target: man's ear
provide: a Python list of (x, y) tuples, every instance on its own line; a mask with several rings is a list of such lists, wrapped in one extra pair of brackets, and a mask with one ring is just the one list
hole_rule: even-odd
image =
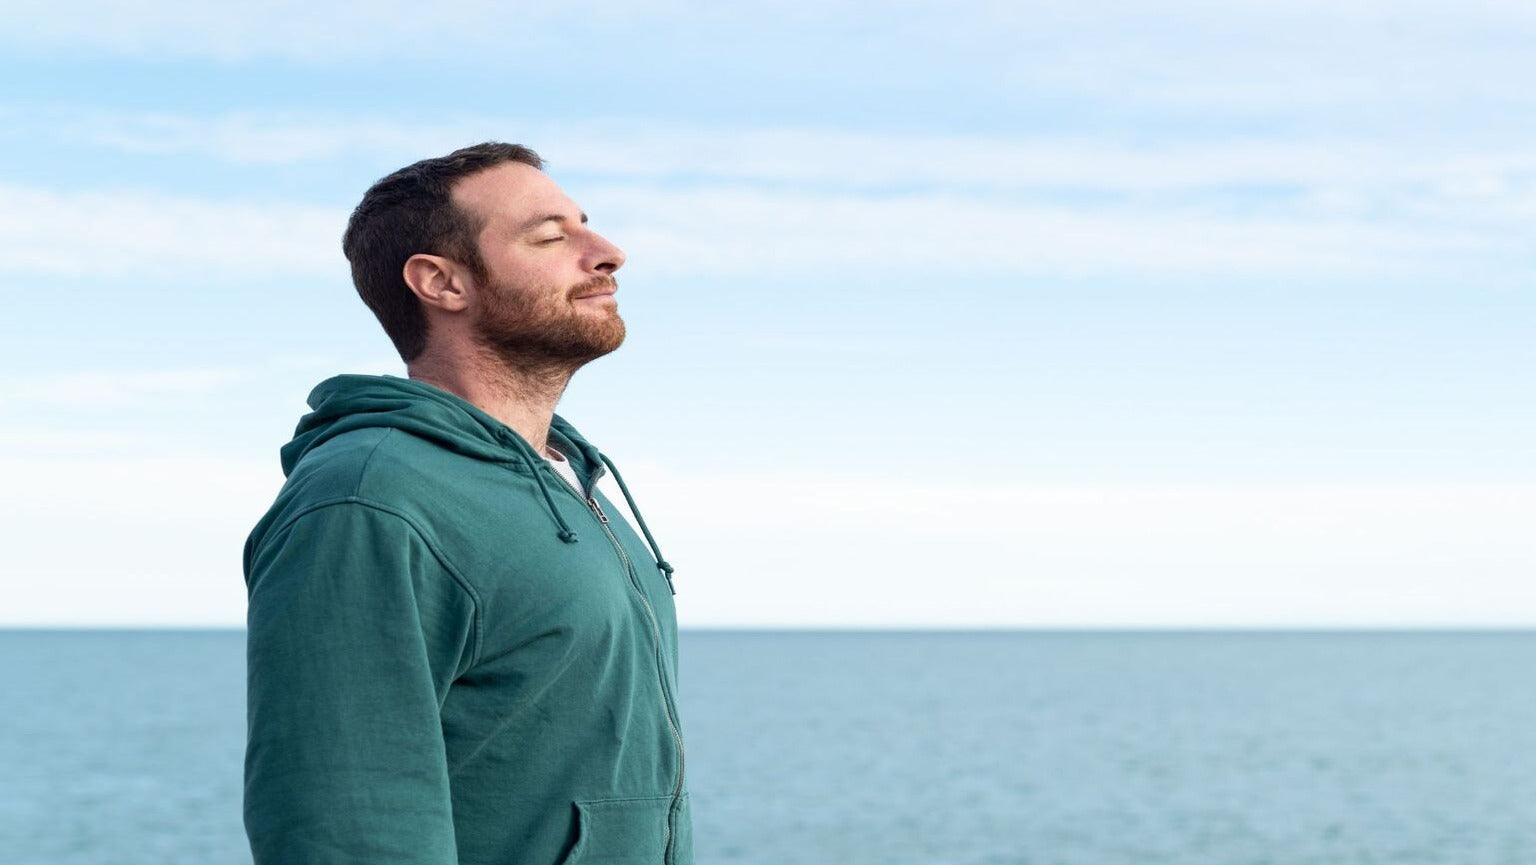
[(464, 268), (453, 260), (437, 255), (418, 253), (409, 258), (403, 267), (403, 278), (407, 285), (423, 304), (447, 312), (462, 312), (468, 305), (467, 287), (464, 283), (467, 277)]

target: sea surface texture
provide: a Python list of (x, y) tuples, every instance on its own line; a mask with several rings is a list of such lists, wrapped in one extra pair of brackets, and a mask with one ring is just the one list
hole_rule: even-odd
[[(946, 633), (690, 632), (684, 634), (682, 705), (700, 865), (1536, 865), (1536, 633)], [(243, 634), (236, 632), (0, 632), (0, 862), (15, 865), (250, 865), (239, 815), (243, 737)]]

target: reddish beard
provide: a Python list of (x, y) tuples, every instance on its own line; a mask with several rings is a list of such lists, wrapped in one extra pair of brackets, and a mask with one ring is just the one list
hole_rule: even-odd
[(486, 282), (484, 307), (476, 327), (478, 341), (511, 364), (518, 366), (555, 366), (575, 369), (618, 348), (625, 338), (625, 324), (615, 308), (604, 305), (601, 309), (579, 310), (572, 301), (578, 297), (617, 287), (616, 279), (604, 273), (559, 293), (528, 293), (506, 283)]

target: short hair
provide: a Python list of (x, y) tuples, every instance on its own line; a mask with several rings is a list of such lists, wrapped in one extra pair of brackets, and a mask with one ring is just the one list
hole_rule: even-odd
[(389, 174), (373, 184), (351, 214), (342, 241), (343, 252), (350, 263), (353, 282), (361, 298), (378, 319), (404, 361), (410, 362), (425, 350), (428, 324), (420, 302), (403, 279), (404, 264), (412, 255), (424, 253), (444, 256), (465, 265), (477, 278), (484, 279), (486, 271), (475, 241), (483, 220), (456, 207), (451, 200), (452, 187), (460, 179), (507, 162), (516, 162), (542, 170), (545, 163), (532, 149), (517, 144), (486, 142), (459, 149), (445, 156), (422, 160)]

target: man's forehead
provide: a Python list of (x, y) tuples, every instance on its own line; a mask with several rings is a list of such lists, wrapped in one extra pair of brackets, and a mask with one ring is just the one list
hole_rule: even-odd
[(453, 185), (450, 196), (456, 205), (484, 218), (500, 215), (515, 219), (522, 219), (534, 213), (563, 213), (567, 211), (574, 217), (580, 210), (556, 183), (540, 170), (521, 163), (507, 162), (462, 178)]

